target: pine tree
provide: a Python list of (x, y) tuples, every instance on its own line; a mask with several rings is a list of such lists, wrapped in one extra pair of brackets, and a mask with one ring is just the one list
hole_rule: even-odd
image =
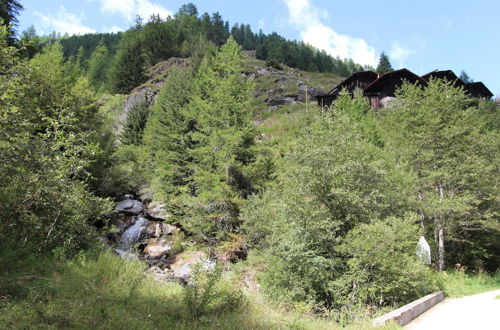
[(475, 81), (463, 70), (462, 70), (459, 77), (464, 83), (471, 83)]
[(142, 144), (143, 137), (144, 131), (150, 111), (148, 105), (144, 102), (139, 102), (134, 104), (127, 115), (127, 117), (122, 135), (120, 137), (121, 142), (124, 144), (134, 145), (138, 145)]
[(101, 42), (95, 49), (91, 55), (88, 64), (88, 68), (87, 75), (90, 82), (96, 91), (100, 89), (104, 85), (107, 83), (107, 79), (109, 64), (111, 57), (109, 53), (108, 48)]
[(241, 47), (231, 37), (214, 56), (206, 56), (200, 66), (190, 107), (197, 118), (196, 129), (191, 135), (195, 144), (190, 154), (193, 159), (193, 172), (191, 189), (194, 193), (187, 204), (186, 211), (192, 220), (188, 224), (194, 232), (202, 232), (219, 235), (236, 230), (239, 225), (239, 210), (241, 206), (241, 199), (249, 193), (252, 188), (245, 175), (245, 166), (252, 162), (254, 157), (251, 147), (253, 143), (254, 132), (250, 120), (250, 114), (247, 109), (251, 94), (251, 85), (241, 76), (242, 60)]
[(32, 24), (27, 30), (22, 32), (20, 41), (21, 47), (22, 45), (21, 52), (22, 56), (30, 59), (37, 53), (41, 50), (42, 46), (41, 45), (41, 37), (37, 36), (36, 31)]
[(150, 181), (156, 199), (171, 202), (184, 191), (186, 186), (190, 179), (191, 172), (188, 151), (194, 145), (189, 134), (194, 128), (194, 118), (190, 118), (188, 107), (193, 88), (193, 73), (196, 65), (192, 60), (189, 68), (174, 68), (170, 73), (152, 109), (146, 127), (143, 141), (153, 161)]
[(376, 71), (380, 74), (386, 73), (387, 72), (393, 71), (393, 69), (389, 60), (389, 58), (383, 51), (380, 56), (378, 65)]
[(143, 50), (139, 31), (135, 29), (131, 29), (125, 33), (119, 43), (117, 52), (113, 60), (109, 73), (109, 82), (112, 91), (116, 93), (127, 93), (145, 81), (144, 68), (145, 60), (144, 62)]
[(152, 183), (155, 196), (166, 200), (175, 212), (174, 216), (190, 231), (206, 238), (217, 236), (221, 238), (228, 232), (235, 231), (239, 224), (239, 211), (242, 199), (253, 190), (245, 173), (247, 165), (253, 162), (255, 157), (252, 150), (255, 133), (250, 121), (250, 114), (247, 109), (251, 94), (251, 86), (240, 73), (242, 68), (242, 56), (241, 47), (230, 37), (218, 52), (214, 46), (202, 47), (204, 56), (195, 55), (191, 61), (189, 69), (174, 70), (169, 76), (154, 107), (147, 125), (144, 141), (154, 159), (154, 175)]
[(17, 17), (23, 8), (19, 1), (15, 0), (4, 0), (0, 2), (0, 19), (2, 25), (9, 27), (9, 33), (7, 36), (8, 43), (12, 45), (15, 40), (15, 31), (14, 27), (16, 26), (18, 22)]
[(144, 56), (148, 66), (152, 66), (162, 60), (165, 60), (175, 55), (178, 48), (175, 44), (175, 39), (173, 26), (167, 21), (162, 20), (159, 15), (152, 15), (149, 22), (145, 24), (141, 32), (141, 37), (143, 48)]

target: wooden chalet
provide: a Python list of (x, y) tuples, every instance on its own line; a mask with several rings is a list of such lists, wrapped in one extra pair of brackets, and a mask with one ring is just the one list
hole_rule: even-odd
[(395, 97), (396, 90), (402, 85), (405, 80), (409, 83), (420, 85), (424, 87), (427, 86), (427, 81), (407, 69), (401, 69), (385, 73), (377, 79), (364, 88), (364, 95), (369, 98), (372, 108), (376, 110), (380, 108), (380, 101), (386, 97)]
[(344, 90), (352, 96), (356, 89), (361, 89), (365, 97), (369, 98), (371, 106), (374, 110), (379, 109), (388, 99), (382, 101), (385, 97), (394, 98), (397, 89), (402, 85), (404, 81), (426, 87), (431, 78), (438, 79), (443, 79), (447, 81), (452, 82), (455, 87), (462, 87), (472, 97), (485, 99), (489, 99), (494, 96), (489, 89), (481, 82), (465, 83), (451, 70), (433, 71), (421, 77), (406, 69), (392, 71), (379, 75), (372, 71), (363, 71), (354, 73), (326, 94), (316, 96), (319, 107), (328, 107), (337, 99), (340, 93)]
[(426, 80), (427, 82), (432, 78), (437, 79), (441, 79), (445, 80), (449, 82), (453, 82), (453, 86), (456, 87), (464, 87), (465, 89), (465, 83), (451, 70), (444, 70), (440, 71), (436, 70), (422, 76), (422, 78)]
[(481, 82), (474, 82), (472, 83), (466, 83), (465, 86), (465, 91), (471, 96), (477, 98), (488, 100), (492, 98), (493, 97), (493, 93)]
[(378, 74), (372, 71), (361, 71), (352, 74), (326, 94), (315, 96), (318, 101), (318, 105), (322, 107), (327, 107), (331, 105), (335, 99), (337, 99), (341, 92), (345, 90), (349, 94), (353, 95), (356, 89), (364, 90), (365, 87), (374, 81), (378, 78)]

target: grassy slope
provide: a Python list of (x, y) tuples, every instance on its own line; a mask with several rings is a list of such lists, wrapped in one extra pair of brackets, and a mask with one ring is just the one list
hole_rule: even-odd
[[(229, 308), (225, 301), (216, 298), (210, 303), (206, 314), (196, 320), (190, 317), (189, 310), (184, 302), (184, 288), (174, 283), (156, 281), (144, 274), (144, 265), (134, 261), (126, 261), (107, 252), (92, 252), (81, 255), (70, 261), (57, 262), (50, 258), (30, 254), (28, 258), (20, 252), (8, 255), (4, 252), (0, 257), (1, 262), (9, 261), (13, 268), (0, 270), (2, 294), (0, 301), (0, 323), (3, 329), (61, 329), (102, 328), (111, 329), (265, 329), (339, 329), (339, 325), (326, 319), (319, 319), (310, 315), (306, 309), (286, 310), (268, 303), (257, 293), (246, 290), (244, 303), (238, 308)], [(348, 327), (352, 329), (366, 328), (369, 324), (369, 319), (362, 319)], [(238, 283), (236, 279), (232, 283)]]
[[(254, 97), (252, 101), (251, 106), (257, 120), (263, 120), (277, 112), (264, 103), (268, 96), (267, 92), (278, 87), (283, 90), (276, 96), (281, 96), (296, 95), (298, 85), (301, 81), (309, 86), (326, 92), (330, 90), (343, 79), (328, 73), (316, 73), (303, 71), (285, 66), (280, 70), (273, 69), (266, 66), (266, 62), (251, 57), (247, 57), (244, 62), (244, 71), (248, 74), (252, 73), (256, 75), (253, 81), (255, 85), (254, 93)], [(272, 72), (263, 75), (256, 73), (261, 69), (268, 69)], [(285, 78), (285, 81), (275, 81), (281, 78)], [(281, 109), (276, 111), (282, 111)], [(288, 108), (289, 106), (283, 107)]]

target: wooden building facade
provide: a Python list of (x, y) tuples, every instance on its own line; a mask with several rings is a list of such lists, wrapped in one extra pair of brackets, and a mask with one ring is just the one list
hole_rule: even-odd
[(407, 69), (402, 69), (393, 71), (385, 73), (369, 85), (364, 88), (364, 95), (369, 98), (371, 106), (375, 110), (379, 109), (381, 100), (386, 97), (395, 97), (396, 91), (405, 81), (412, 84), (416, 84), (424, 87), (427, 86), (427, 81)]
[(363, 91), (365, 87), (374, 81), (378, 78), (378, 74), (372, 71), (361, 71), (353, 74), (336, 86), (330, 91), (326, 94), (316, 96), (316, 98), (320, 107), (328, 107), (337, 99), (341, 92), (345, 91), (352, 96), (357, 89)]

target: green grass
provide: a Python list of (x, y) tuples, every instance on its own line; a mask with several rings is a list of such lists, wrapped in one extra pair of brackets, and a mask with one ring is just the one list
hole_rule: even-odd
[[(237, 280), (237, 275), (232, 280), (224, 279), (226, 285), (232, 285), (232, 289), (243, 290), (245, 298), (236, 306), (229, 306), (226, 300), (216, 297), (209, 303), (205, 314), (195, 320), (191, 315), (188, 308), (184, 302), (185, 290), (181, 285), (169, 282), (157, 282), (144, 273), (145, 266), (140, 262), (123, 260), (111, 253), (97, 250), (84, 253), (67, 262), (56, 261), (52, 257), (20, 252), (11, 253), (4, 249), (0, 251), (0, 261), (9, 267), (0, 269), (0, 323), (4, 329), (170, 329), (344, 329), (330, 318), (316, 316), (308, 305), (301, 305), (285, 307), (270, 303), (257, 292), (245, 289)], [(355, 329), (369, 328), (371, 320), (366, 316), (361, 316), (345, 329)], [(393, 325), (385, 329), (395, 329)]]
[(461, 297), (480, 293), (496, 289), (500, 289), (500, 271), (493, 275), (489, 275), (485, 273), (469, 274), (458, 271), (453, 271), (449, 272), (443, 272), (442, 274), (438, 274), (440, 280), (442, 284), (443, 291), (450, 297)]

